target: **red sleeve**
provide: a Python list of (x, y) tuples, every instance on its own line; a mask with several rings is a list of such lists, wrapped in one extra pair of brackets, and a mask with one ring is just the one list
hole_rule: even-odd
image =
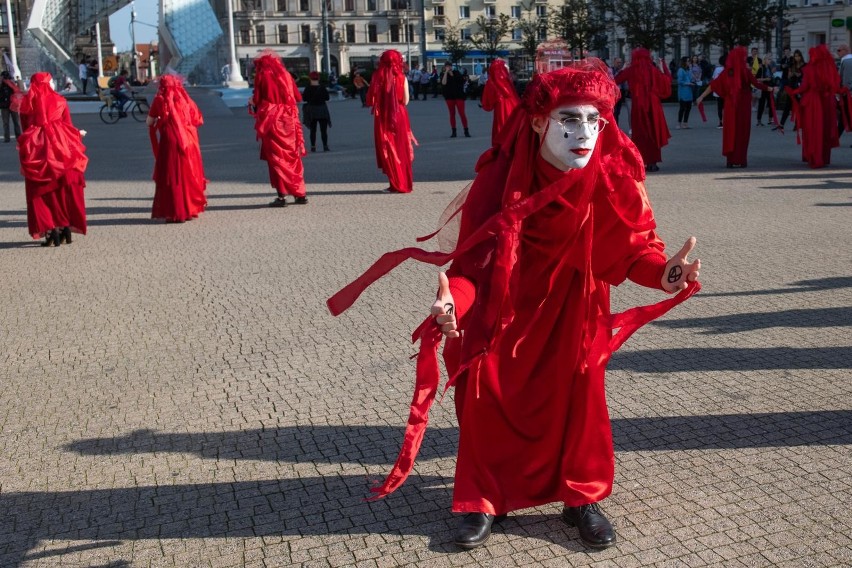
[(492, 86), (492, 82), (488, 81), (483, 89), (481, 100), (481, 105), (483, 110), (490, 112), (494, 110), (497, 102), (494, 96), (495, 90)]
[(152, 102), (151, 106), (149, 110), (149, 116), (156, 118), (160, 118), (162, 115), (162, 97), (159, 95), (157, 95)]
[(468, 311), (473, 304), (476, 296), (476, 291), (473, 282), (462, 276), (450, 276), (449, 281), (450, 291), (453, 297), (455, 304), (455, 312), (457, 320), (460, 320)]
[(649, 288), (663, 290), (662, 283), (663, 272), (668, 261), (665, 255), (657, 252), (649, 252), (636, 260), (630, 268), (628, 272), (628, 278), (633, 282)]

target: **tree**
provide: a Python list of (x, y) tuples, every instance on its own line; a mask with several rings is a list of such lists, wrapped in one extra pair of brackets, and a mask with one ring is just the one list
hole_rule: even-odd
[(498, 17), (487, 17), (483, 15), (478, 16), (475, 22), (478, 28), (477, 32), (471, 35), (470, 42), (473, 46), (485, 52), (489, 61), (497, 57), (498, 53), (506, 48), (506, 45), (502, 43), (503, 38), (507, 36), (512, 28), (510, 16), (502, 12)]
[(531, 59), (535, 59), (539, 43), (540, 31), (547, 29), (547, 22), (546, 18), (540, 18), (532, 13), (533, 3), (531, 0), (528, 5), (521, 5), (525, 8), (526, 16), (517, 21), (516, 28), (521, 31), (521, 38), (520, 43), (522, 53)]
[(456, 63), (465, 57), (470, 50), (468, 42), (461, 37), (461, 31), (462, 27), (458, 24), (448, 24), (445, 29), (442, 47), (443, 51), (449, 54), (450, 59), (452, 63)]
[[(650, 49), (655, 49), (662, 51), (666, 44), (667, 36), (683, 27), (677, 20), (680, 10), (666, 4), (665, 0), (621, 0), (613, 12), (617, 23), (624, 31), (627, 44), (631, 46), (640, 46)], [(667, 13), (667, 7), (671, 9), (671, 13)]]
[(564, 0), (564, 5), (557, 9), (551, 9), (549, 21), (550, 27), (554, 34), (563, 39), (572, 50), (578, 50), (581, 59), (589, 48), (594, 47), (598, 37), (605, 31), (605, 26), (600, 2), (591, 2), (587, 0)]
[(778, 4), (776, 0), (718, 0), (714, 2), (693, 2), (689, 0), (676, 0), (679, 12), (685, 15), (687, 24), (698, 27), (693, 33), (695, 38), (703, 43), (720, 45), (726, 49), (739, 45), (749, 45), (755, 40), (762, 39), (770, 35), (776, 24), (775, 20), (778, 14)]

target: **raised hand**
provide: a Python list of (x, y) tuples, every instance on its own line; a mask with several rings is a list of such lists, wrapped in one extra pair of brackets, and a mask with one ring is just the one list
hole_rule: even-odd
[(688, 282), (695, 282), (699, 276), (700, 262), (699, 258), (690, 264), (686, 258), (696, 244), (696, 237), (690, 237), (681, 249), (667, 262), (661, 282), (664, 290), (669, 293), (676, 293), (686, 288)]
[(455, 338), (460, 336), (457, 326), (457, 322), (455, 314), (455, 303), (449, 287), (449, 280), (444, 272), (439, 272), (438, 277), (439, 286), (436, 299), (431, 308), (430, 312), (434, 317), (442, 332), (446, 337)]

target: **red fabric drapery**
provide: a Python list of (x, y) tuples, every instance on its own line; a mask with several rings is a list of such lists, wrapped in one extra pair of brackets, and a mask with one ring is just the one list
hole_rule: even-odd
[(488, 72), (488, 79), (483, 90), (481, 101), (483, 110), (493, 112), (492, 133), (492, 145), (496, 145), (501, 131), (515, 107), (521, 102), (518, 96), (508, 70), (504, 61), (500, 59), (495, 59), (490, 66)]

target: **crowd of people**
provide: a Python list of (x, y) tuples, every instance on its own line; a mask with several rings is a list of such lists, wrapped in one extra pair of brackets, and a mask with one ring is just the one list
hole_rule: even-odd
[[(439, 384), (437, 349), (446, 340), (444, 355), (459, 422), (459, 441), (452, 510), (465, 515), (454, 536), (455, 545), (468, 550), (487, 542), (492, 526), (514, 510), (557, 502), (565, 505), (561, 516), (587, 546), (600, 549), (615, 545), (617, 536), (599, 503), (612, 492), (615, 461), (603, 379), (609, 358), (633, 332), (700, 291), (700, 262), (687, 259), (696, 243), (693, 236), (674, 254), (666, 254), (645, 189), (646, 174), (655, 171), (671, 135), (661, 106), (676, 80), (679, 128), (687, 127), (694, 104), (703, 115), (703, 102), (712, 92), (719, 100), (723, 152), (729, 167), (746, 167), (753, 108), (769, 110), (770, 124), (783, 128), (775, 113), (776, 95), (784, 91), (802, 141), (802, 158), (813, 168), (827, 165), (842, 128), (850, 128), (852, 61), (847, 46), (839, 47), (840, 72), (826, 46), (811, 48), (807, 64), (794, 52), (777, 85), (771, 66), (743, 47), (733, 48), (706, 79), (699, 60), (682, 59), (674, 72), (644, 48), (634, 49), (628, 66), (617, 60), (613, 69), (593, 57), (555, 71), (537, 74), (519, 98), (503, 60), (491, 63), (481, 100), (483, 108), (494, 113), (490, 147), (479, 157), (474, 182), (453, 201), (443, 218), (459, 220), (444, 225), (450, 250), (428, 251), (412, 247), (385, 254), (363, 274), (327, 301), (335, 316), (349, 308), (366, 288), (407, 259), (449, 268), (439, 273), (436, 299), (413, 336), (420, 341), (414, 395), (399, 457), (384, 483), (374, 489), (377, 497), (385, 497), (401, 486), (413, 468)], [(27, 93), (15, 93), (23, 131), (18, 140), (30, 235), (53, 247), (72, 242), (72, 233), (86, 233), (84, 192), (87, 161), (82, 132), (74, 127), (66, 101), (52, 89), (48, 73), (35, 73)], [(255, 59), (254, 90), (249, 107), (275, 196), (272, 207), (308, 203), (302, 159), (307, 153), (302, 125), (309, 127), (311, 152), (316, 150), (317, 127), (324, 150), (329, 151), (327, 129), (331, 124), (328, 92), (315, 72), (302, 93), (277, 56), (269, 53)], [(200, 215), (206, 209), (206, 181), (197, 130), (204, 119), (177, 76), (162, 76), (148, 116), (155, 166), (152, 217), (182, 223)], [(423, 92), (410, 84), (423, 79), (406, 73), (400, 52), (384, 51), (377, 68), (362, 88), (373, 117), (376, 161), (394, 193), (412, 192), (415, 144), (406, 105)], [(659, 303), (612, 315), (609, 288), (626, 280), (672, 295)], [(438, 79), (450, 114), (452, 136), (457, 136), (456, 114), (469, 137), (460, 72), (447, 64)], [(618, 128), (618, 115), (627, 105), (628, 129)]]

